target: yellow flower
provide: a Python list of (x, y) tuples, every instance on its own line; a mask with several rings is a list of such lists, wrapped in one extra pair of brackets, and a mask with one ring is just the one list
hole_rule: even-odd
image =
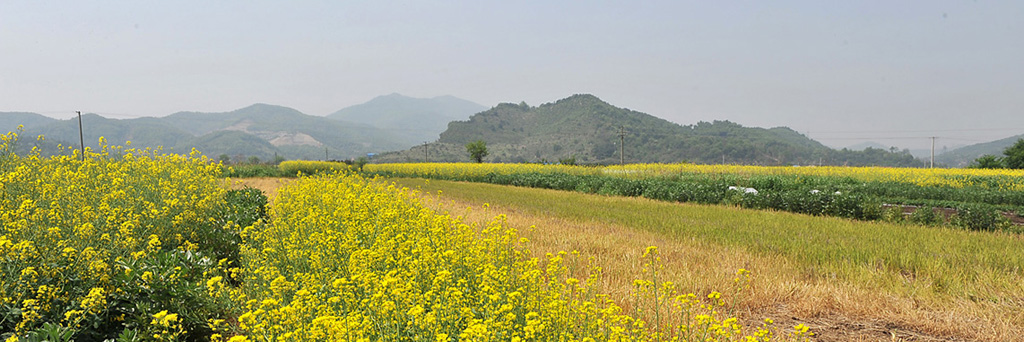
[(151, 322), (152, 325), (163, 327), (169, 327), (178, 321), (178, 315), (175, 313), (170, 313), (166, 310), (164, 310), (152, 315), (153, 319)]

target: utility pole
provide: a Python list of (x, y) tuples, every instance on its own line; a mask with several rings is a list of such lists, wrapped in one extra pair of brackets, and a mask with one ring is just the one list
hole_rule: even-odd
[(934, 168), (935, 147), (935, 141), (936, 137), (932, 136), (934, 137), (931, 137), (931, 155), (930, 168)]
[(324, 161), (329, 161), (328, 149), (329, 148), (325, 147), (325, 157)]
[(85, 158), (84, 139), (83, 126), (82, 122), (81, 111), (76, 111), (78, 115), (80, 132), (81, 159), (84, 163)]
[(423, 143), (424, 153), (424, 159), (425, 163), (429, 163), (428, 153), (428, 149), (427, 142), (425, 142)]
[(624, 165), (624, 137), (626, 133), (624, 129), (624, 126), (620, 126), (619, 137), (620, 135), (620, 165)]

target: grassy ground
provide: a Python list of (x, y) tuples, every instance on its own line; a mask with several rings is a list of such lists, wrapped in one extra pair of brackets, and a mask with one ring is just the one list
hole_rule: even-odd
[[(638, 259), (646, 246), (659, 245), (667, 278), (686, 290), (701, 292), (731, 288), (734, 271), (742, 267), (754, 273), (753, 287), (740, 299), (739, 306), (751, 323), (770, 316), (782, 325), (801, 322), (812, 327), (822, 341), (898, 339), (913, 340), (1014, 340), (1024, 335), (1024, 244), (1020, 236), (912, 226), (881, 224), (725, 207), (676, 204), (646, 200), (468, 183), (398, 179), (394, 181), (409, 188), (421, 188), (439, 209), (482, 222), (497, 214), (508, 214), (510, 225), (521, 228), (521, 234), (530, 239), (534, 253), (578, 250), (604, 268), (604, 290), (628, 303), (633, 279), (642, 278)], [(280, 180), (247, 180), (259, 188), (277, 188)], [(489, 209), (481, 210), (482, 203), (489, 203)]]

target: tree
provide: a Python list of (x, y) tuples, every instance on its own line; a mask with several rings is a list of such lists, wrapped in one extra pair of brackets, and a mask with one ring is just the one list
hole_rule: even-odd
[(998, 169), (1004, 167), (1002, 162), (999, 157), (992, 155), (983, 155), (975, 160), (972, 164), (968, 166), (969, 168), (988, 169)]
[(475, 160), (478, 163), (482, 163), (482, 159), (488, 155), (486, 144), (483, 140), (477, 140), (466, 145), (467, 152), (470, 154), (471, 159)]
[(1015, 144), (1005, 149), (1004, 152), (1005, 157), (1002, 160), (1003, 165), (1008, 168), (1013, 169), (1024, 169), (1024, 138), (1018, 140)]
[(355, 166), (358, 172), (362, 172), (363, 168), (369, 161), (367, 157), (360, 157), (353, 161), (353, 166)]

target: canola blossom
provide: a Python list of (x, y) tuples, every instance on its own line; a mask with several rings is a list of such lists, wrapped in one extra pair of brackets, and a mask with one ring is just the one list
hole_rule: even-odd
[[(223, 235), (223, 223), (214, 219), (223, 211), (226, 190), (221, 185), (219, 166), (195, 154), (188, 156), (166, 155), (150, 150), (126, 149), (106, 146), (101, 138), (100, 151), (88, 152), (83, 162), (79, 153), (43, 158), (35, 154), (19, 156), (11, 152), (17, 140), (16, 132), (4, 135), (0, 158), (0, 294), (0, 337), (15, 339), (48, 325), (73, 332), (76, 340), (99, 340), (116, 337), (123, 331), (164, 339), (179, 335), (185, 329), (205, 335), (205, 318), (226, 313), (205, 297), (191, 294), (192, 285), (217, 266), (217, 257), (232, 254), (226, 246), (215, 246), (218, 234)], [(193, 326), (182, 327), (183, 321)]]
[(622, 166), (608, 166), (603, 169), (605, 174), (619, 174), (640, 177), (670, 176), (680, 174), (727, 174), (748, 176), (759, 175), (830, 177), (847, 177), (866, 182), (890, 182), (914, 185), (919, 187), (942, 186), (957, 188), (975, 186), (999, 189), (1007, 191), (1024, 191), (1024, 170), (1000, 169), (913, 168), (881, 167), (806, 166), (764, 166), (728, 165), (668, 164), (630, 164)]
[[(229, 294), (246, 310), (238, 319), (249, 340), (270, 341), (340, 340), (361, 341), (513, 341), (589, 340), (618, 341), (673, 339), (719, 341), (764, 341), (772, 339), (766, 326), (747, 337), (735, 319), (720, 313), (719, 297), (701, 301), (695, 294), (680, 295), (671, 290), (649, 292), (663, 303), (652, 310), (690, 319), (677, 321), (671, 328), (652, 327), (647, 321), (626, 315), (613, 300), (595, 289), (601, 268), (592, 267), (588, 275), (575, 279), (564, 266), (571, 254), (565, 252), (537, 257), (530, 253), (527, 241), (505, 224), (503, 215), (485, 223), (468, 223), (425, 207), (409, 190), (355, 175), (335, 175), (304, 178), (281, 190), (273, 208), (272, 223), (258, 224), (244, 231), (246, 242), (243, 252), (243, 287)], [(651, 288), (653, 281), (638, 282), (638, 289)], [(658, 288), (671, 289), (671, 283), (663, 283)], [(649, 249), (645, 257), (657, 254)]]
[[(3, 134), (0, 154), (0, 340), (42, 340), (47, 333), (57, 333), (72, 340), (221, 341), (301, 341), (324, 340), (379, 341), (625, 341), (648, 340), (769, 341), (774, 335), (766, 323), (748, 335), (728, 310), (720, 292), (679, 294), (670, 282), (658, 282), (657, 251), (653, 246), (644, 253), (645, 269), (651, 269), (651, 279), (636, 281), (637, 302), (655, 303), (625, 311), (597, 288), (601, 268), (592, 264), (587, 274), (571, 274), (566, 266), (578, 253), (531, 254), (528, 243), (498, 215), (492, 222), (472, 223), (427, 208), (412, 191), (353, 174), (336, 173), (304, 178), (281, 190), (269, 221), (262, 213), (266, 198), (254, 190), (225, 190), (221, 166), (194, 152), (186, 156), (109, 146), (100, 138), (101, 149), (42, 158), (35, 152), (23, 157), (12, 153), (17, 134)], [(737, 284), (749, 276), (740, 271)]]
[(576, 175), (601, 175), (637, 179), (667, 177), (676, 177), (680, 175), (733, 175), (742, 177), (761, 176), (789, 176), (850, 178), (863, 182), (891, 182), (924, 187), (938, 186), (960, 188), (975, 186), (1006, 191), (1024, 191), (1024, 170), (996, 169), (907, 168), (881, 167), (797, 166), (704, 165), (700, 164), (636, 164), (601, 166), (584, 166), (525, 164), (475, 163), (398, 163), (394, 164), (368, 164), (364, 169), (373, 173), (382, 173), (429, 178), (459, 180), (485, 176), (489, 174), (506, 175), (532, 173), (558, 173)]

